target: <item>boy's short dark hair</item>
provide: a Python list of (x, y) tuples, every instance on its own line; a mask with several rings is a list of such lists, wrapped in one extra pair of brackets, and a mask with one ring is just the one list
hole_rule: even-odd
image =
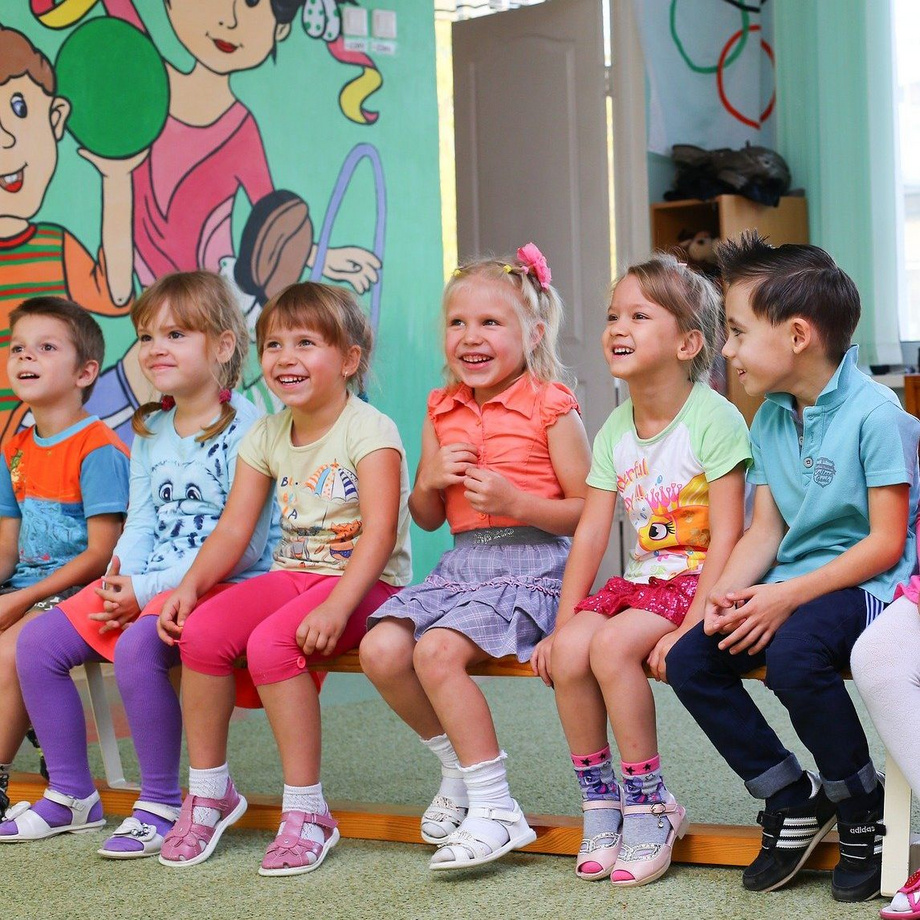
[[(98, 323), (83, 307), (72, 301), (61, 297), (51, 296), (37, 296), (23, 302), (10, 313), (10, 332), (14, 330), (18, 321), (28, 316), (46, 316), (58, 319), (66, 325), (77, 354), (78, 365), (82, 366), (91, 361), (95, 361), (101, 370), (104, 360), (105, 343), (102, 331)], [(85, 405), (95, 386), (95, 379), (92, 384), (82, 390), (82, 400)]]
[(829, 358), (839, 363), (849, 346), (861, 314), (860, 296), (855, 284), (826, 251), (816, 246), (800, 244), (789, 244), (773, 247), (755, 231), (745, 231), (737, 241), (725, 241), (718, 249), (718, 261), (725, 284), (746, 283), (751, 285), (750, 305), (753, 313), (775, 325), (794, 317), (802, 317), (814, 326), (821, 338)]

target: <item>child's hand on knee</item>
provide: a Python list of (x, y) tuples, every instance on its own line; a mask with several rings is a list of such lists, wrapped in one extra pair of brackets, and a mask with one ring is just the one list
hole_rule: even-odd
[(103, 612), (89, 614), (90, 619), (103, 623), (99, 630), (100, 634), (116, 629), (122, 629), (139, 616), (140, 610), (133, 588), (131, 577), (120, 574), (120, 561), (116, 555), (112, 560), (100, 587), (95, 589), (95, 593), (103, 600)]
[(197, 595), (193, 589), (187, 588), (181, 584), (165, 602), (158, 617), (157, 631), (160, 638), (165, 644), (172, 646), (181, 636), (185, 621), (197, 604)]
[(535, 675), (541, 678), (545, 685), (549, 687), (553, 686), (551, 667), (551, 659), (554, 633), (551, 633), (539, 642), (534, 649), (530, 661), (532, 669)]
[(28, 602), (24, 602), (20, 596), (21, 592), (16, 591), (5, 595), (0, 595), (0, 633), (10, 628), (22, 619), (26, 612), (31, 606)]
[(296, 633), (297, 644), (303, 649), (305, 655), (309, 656), (315, 652), (328, 656), (332, 654), (344, 630), (347, 618), (326, 604), (321, 604), (315, 608), (303, 619)]
[(663, 636), (657, 643), (648, 656), (647, 663), (652, 676), (660, 682), (667, 682), (666, 659), (671, 649), (684, 633), (675, 630)]

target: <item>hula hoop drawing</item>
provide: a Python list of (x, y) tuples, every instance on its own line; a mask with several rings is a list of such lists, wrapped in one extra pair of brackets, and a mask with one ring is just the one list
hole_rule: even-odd
[[(776, 93), (775, 88), (768, 104), (760, 116), (760, 120), (756, 121), (746, 116), (735, 108), (728, 99), (724, 86), (723, 74), (732, 45), (742, 37), (742, 32), (738, 31), (729, 38), (721, 53), (717, 73), (717, 84), (720, 101), (726, 110), (739, 121), (748, 126), (758, 129), (771, 116), (776, 100)], [(771, 61), (771, 65), (775, 66), (775, 59), (773, 49), (762, 37), (759, 44)], [(756, 24), (749, 27), (749, 32), (757, 32), (761, 30), (761, 26)]]
[[(332, 229), (348, 187), (358, 165), (365, 159), (369, 160), (372, 167), (375, 183), (376, 213), (373, 252), (383, 264), (386, 217), (386, 193), (382, 165), (378, 152), (371, 144), (362, 143), (355, 146), (346, 157), (336, 181), (324, 219), (317, 244), (317, 252), (309, 279), (320, 279), (323, 275)], [(381, 266), (377, 281), (373, 284), (371, 294), (370, 322), (375, 335), (378, 330), (383, 271)]]
[(754, 31), (755, 27), (749, 27), (749, 15), (746, 7), (738, 7), (741, 13), (742, 25), (739, 33), (742, 37), (740, 42), (723, 64), (720, 62), (710, 66), (701, 65), (694, 62), (686, 51), (679, 37), (676, 20), (677, 0), (671, 0), (669, 19), (671, 36), (683, 60), (693, 72), (701, 74), (709, 74), (718, 73), (720, 66), (727, 69), (742, 53), (746, 44), (748, 31)]

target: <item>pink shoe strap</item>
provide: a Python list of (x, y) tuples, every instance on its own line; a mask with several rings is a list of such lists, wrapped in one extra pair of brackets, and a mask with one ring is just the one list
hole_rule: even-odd
[(282, 826), (273, 843), (269, 848), (269, 853), (278, 850), (291, 850), (301, 846), (305, 847), (312, 853), (317, 856), (322, 852), (322, 846), (315, 841), (302, 837), (301, 832), (304, 825), (312, 823), (322, 828), (325, 841), (330, 838), (338, 823), (331, 815), (302, 812), (294, 810), (282, 813)]
[(686, 812), (683, 806), (676, 802), (666, 803), (658, 802), (630, 805), (624, 805), (623, 810), (624, 816), (640, 814), (647, 814), (655, 816), (665, 815), (674, 826), (676, 817), (678, 825), (683, 819), (683, 817)]

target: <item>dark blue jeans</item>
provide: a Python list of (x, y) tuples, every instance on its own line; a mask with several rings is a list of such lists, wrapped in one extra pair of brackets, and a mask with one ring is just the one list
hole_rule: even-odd
[(746, 691), (740, 676), (760, 666), (767, 665), (767, 684), (788, 710), (795, 732), (814, 757), (830, 800), (838, 801), (874, 790), (876, 781), (865, 734), (839, 671), (848, 668), (852, 647), (867, 624), (867, 610), (881, 606), (860, 588), (849, 588), (826, 595), (799, 607), (779, 629), (766, 649), (752, 656), (744, 652), (734, 655), (717, 647), (724, 635), (706, 636), (700, 623), (677, 642), (667, 657), (667, 677), (676, 694), (730, 766), (743, 779), (749, 792), (757, 798), (768, 798), (801, 776), (801, 768), (794, 754), (787, 750)]

